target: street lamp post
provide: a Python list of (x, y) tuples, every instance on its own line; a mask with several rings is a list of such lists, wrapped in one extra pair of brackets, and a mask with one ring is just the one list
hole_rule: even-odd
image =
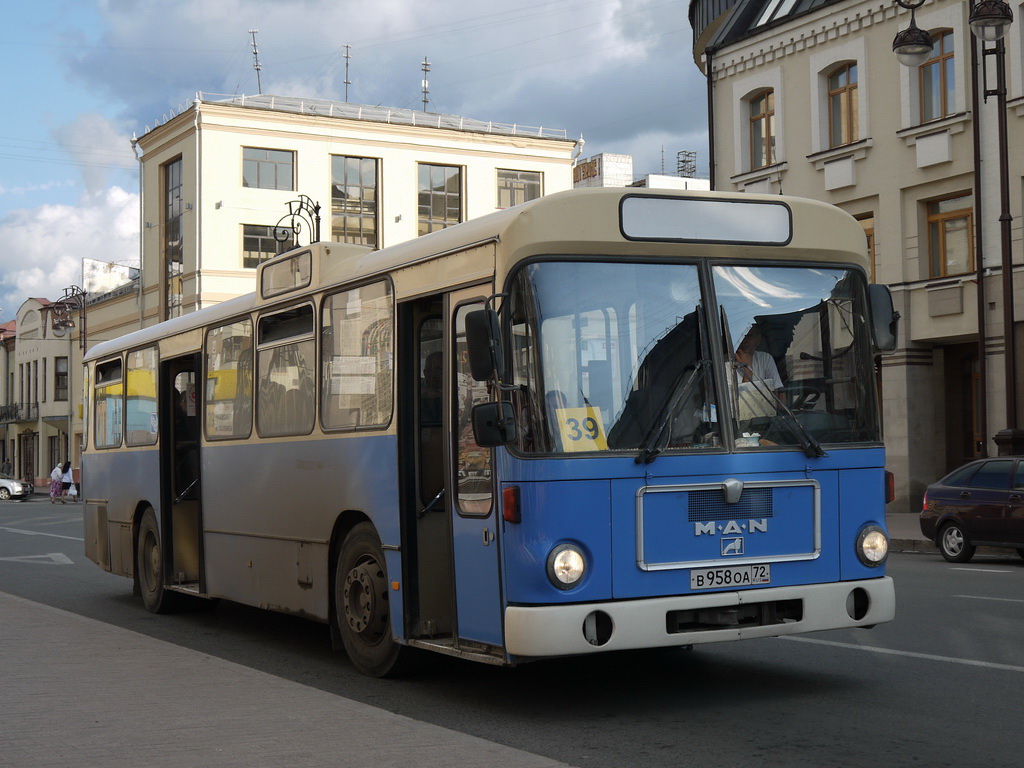
[[(999, 167), (1001, 263), (1004, 336), (1006, 427), (994, 436), (1000, 455), (1012, 455), (1024, 452), (1024, 430), (1018, 429), (1016, 350), (1014, 327), (1014, 307), (1011, 238), (1012, 217), (1009, 210), (1009, 178), (1006, 103), (1005, 50), (1003, 39), (1014, 17), (1009, 5), (1001, 0), (982, 0), (972, 3), (969, 21), (974, 37), (981, 43), (983, 57), (994, 56), (996, 88), (989, 89), (987, 83), (987, 69), (983, 67), (985, 77), (984, 98), (996, 96)], [(916, 26), (914, 12), (925, 0), (894, 0), (898, 5), (911, 11), (911, 20), (908, 28), (897, 33), (893, 43), (893, 50), (900, 62), (909, 67), (918, 67), (930, 58), (933, 46), (930, 34)], [(975, 193), (980, 195), (979, 169), (975, 167)], [(979, 339), (983, 341), (985, 332), (979, 314)]]

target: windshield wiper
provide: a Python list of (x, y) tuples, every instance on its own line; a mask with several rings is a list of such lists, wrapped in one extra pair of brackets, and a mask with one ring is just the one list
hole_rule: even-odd
[(743, 370), (749, 373), (752, 389), (768, 402), (777, 406), (779, 410), (786, 415), (788, 423), (793, 427), (805, 455), (811, 458), (823, 457), (827, 455), (817, 440), (807, 431), (794, 414), (763, 378), (757, 375), (749, 364), (738, 362), (734, 364), (737, 371)]
[(657, 415), (660, 419), (648, 433), (641, 447), (641, 451), (634, 461), (638, 464), (649, 464), (663, 451), (666, 440), (662, 440), (669, 425), (673, 419), (680, 402), (682, 402), (687, 398), (702, 375), (703, 369), (709, 365), (709, 361), (703, 359), (698, 361), (683, 386), (669, 402), (668, 406)]

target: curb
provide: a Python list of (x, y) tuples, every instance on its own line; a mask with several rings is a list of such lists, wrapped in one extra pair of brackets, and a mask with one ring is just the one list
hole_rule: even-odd
[(938, 554), (937, 546), (931, 541), (924, 539), (891, 539), (889, 545), (889, 552), (935, 553)]
[[(941, 555), (935, 543), (926, 539), (891, 539), (890, 544), (890, 552), (920, 553)], [(1012, 548), (977, 546), (976, 556), (993, 557), (1007, 557), (1018, 559), (1016, 551)]]

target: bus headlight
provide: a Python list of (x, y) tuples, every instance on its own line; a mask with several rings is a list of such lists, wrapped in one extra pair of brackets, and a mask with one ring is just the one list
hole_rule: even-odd
[(888, 537), (882, 528), (876, 525), (869, 525), (860, 530), (857, 541), (856, 552), (861, 562), (868, 567), (876, 567), (884, 563), (887, 557), (889, 545)]
[(560, 589), (572, 589), (581, 580), (586, 570), (586, 563), (583, 555), (578, 547), (568, 544), (559, 544), (550, 553), (547, 560), (547, 570), (549, 579), (553, 585)]

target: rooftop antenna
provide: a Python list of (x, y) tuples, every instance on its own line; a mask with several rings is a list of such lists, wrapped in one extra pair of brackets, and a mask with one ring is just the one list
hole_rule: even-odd
[(349, 61), (351, 57), (350, 51), (351, 45), (349, 44), (344, 44), (345, 51), (344, 55), (345, 63), (345, 74), (344, 85), (345, 97), (344, 99), (346, 103), (349, 101), (349, 86), (351, 82), (349, 78)]
[(259, 30), (255, 29), (250, 29), (249, 32), (252, 38), (252, 47), (254, 59), (254, 63), (253, 66), (257, 74), (258, 90), (259, 94), (262, 94), (261, 79), (260, 75), (261, 67), (258, 56), (258, 49), (256, 41), (256, 35)]
[(424, 59), (421, 68), (423, 72), (422, 87), (422, 95), (423, 111), (426, 112), (429, 101), (429, 87), (428, 74), (430, 71), (430, 65), (426, 56)]

